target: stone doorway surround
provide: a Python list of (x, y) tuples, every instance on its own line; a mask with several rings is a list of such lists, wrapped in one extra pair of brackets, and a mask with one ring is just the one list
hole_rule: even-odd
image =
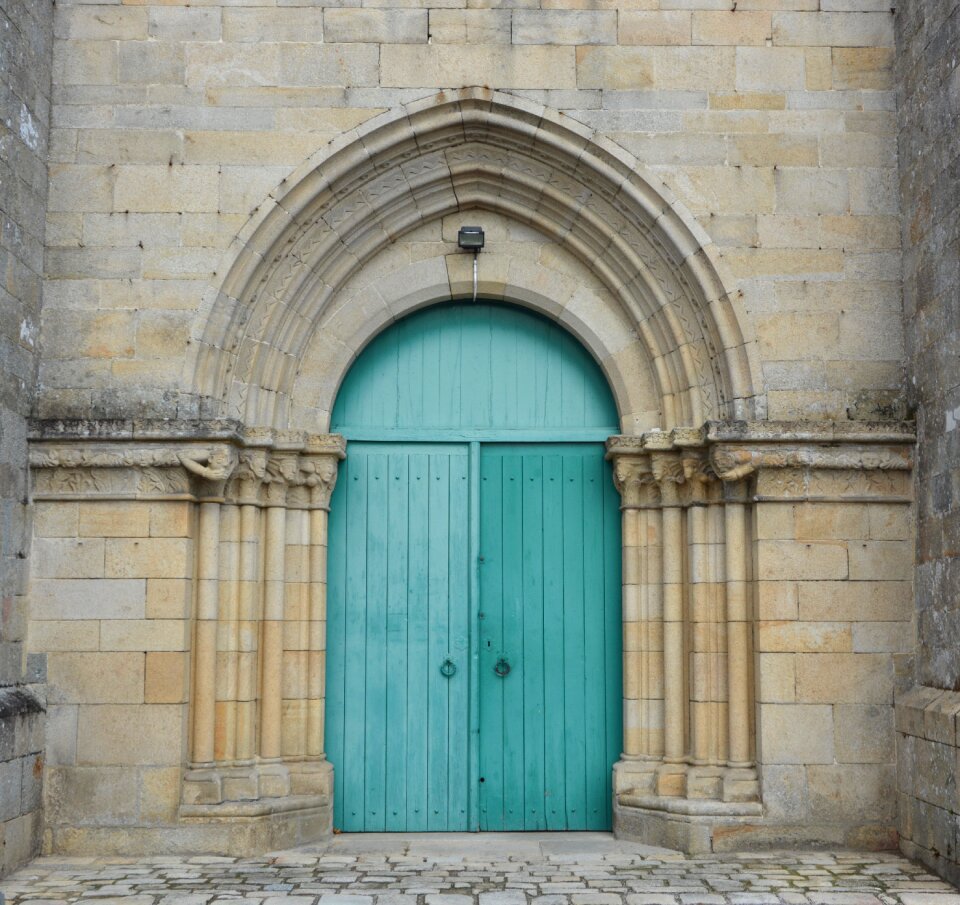
[(663, 185), (622, 148), (543, 106), (475, 87), (439, 95), (385, 114), (344, 136), (278, 186), (239, 234), (201, 305), (184, 371), (180, 421), (36, 422), (30, 439), (35, 531), (29, 648), (47, 656), (50, 691), (46, 849), (65, 853), (256, 852), (317, 838), (330, 830), (330, 770), (322, 750), (327, 507), (346, 444), (328, 431), (337, 388), (357, 354), (389, 323), (422, 306), (471, 295), (470, 263), (444, 230), (467, 219), (491, 226), (481, 263), (480, 295), (532, 308), (566, 327), (597, 359), (613, 391), (622, 423), (607, 446), (623, 501), (624, 753), (612, 783), (617, 834), (692, 851), (801, 842), (880, 848), (893, 842), (893, 690), (910, 630), (912, 424), (769, 421), (748, 318), (709, 238)]
[[(179, 425), (175, 437), (166, 423), (35, 423), (31, 455), (38, 523), (66, 533), (40, 542), (39, 615), (66, 617), (46, 629), (61, 633), (61, 652), (47, 647), (52, 684), (68, 685), (86, 655), (71, 651), (65, 620), (77, 638), (87, 624), (120, 638), (115, 647), (147, 649), (141, 701), (110, 707), (110, 674), (72, 692), (76, 763), (51, 767), (48, 847), (61, 851), (190, 851), (255, 852), (319, 838), (331, 831), (331, 769), (322, 752), (327, 513), (339, 461), (349, 452), (340, 436), (245, 430), (226, 423)], [(779, 837), (782, 822), (766, 818), (761, 802), (756, 726), (768, 721), (764, 743), (805, 756), (808, 706), (796, 706), (796, 726), (784, 726), (776, 709), (758, 704), (755, 645), (767, 626), (755, 616), (765, 580), (782, 572), (782, 556), (804, 558), (804, 544), (765, 529), (764, 511), (789, 505), (843, 519), (843, 510), (875, 506), (881, 515), (909, 503), (912, 435), (906, 426), (710, 422), (703, 427), (612, 437), (607, 446), (623, 501), (624, 754), (613, 772), (617, 835), (691, 851), (706, 851)], [(82, 788), (110, 781), (124, 763), (140, 789), (138, 823), (84, 826), (83, 807)], [(117, 682), (137, 686), (135, 667), (116, 651)], [(182, 652), (149, 649), (176, 646), (157, 633), (180, 631)], [(184, 595), (174, 619), (129, 618), (173, 614), (170, 594)], [(71, 600), (83, 613), (64, 611)]]

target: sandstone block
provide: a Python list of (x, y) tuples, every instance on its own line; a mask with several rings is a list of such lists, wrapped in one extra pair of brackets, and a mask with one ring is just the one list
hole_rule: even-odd
[(123, 578), (189, 578), (192, 574), (192, 551), (190, 540), (178, 538), (149, 538), (145, 539), (110, 539), (106, 541), (106, 572), (108, 577)]
[(891, 763), (894, 759), (894, 733), (892, 708), (884, 704), (836, 704), (834, 710), (836, 755), (838, 761), (850, 763)]
[(187, 618), (191, 612), (192, 594), (192, 581), (185, 579), (174, 579), (152, 578), (146, 581), (146, 593), (145, 614), (148, 619), (180, 619)]
[(619, 14), (618, 43), (622, 45), (687, 45), (691, 43), (691, 14), (684, 10), (652, 11), (641, 10), (633, 11), (624, 10)]
[(62, 652), (48, 657), (48, 686), (52, 701), (57, 703), (96, 704), (109, 704), (138, 703), (143, 701), (144, 667), (144, 655), (139, 653), (88, 652), (76, 653)]
[(183, 84), (185, 77), (185, 58), (183, 45), (147, 41), (145, 42), (122, 42), (119, 47), (119, 81), (124, 84), (159, 84), (164, 83)]
[(890, 821), (895, 817), (896, 803), (896, 781), (894, 767), (882, 764), (837, 764), (809, 766), (808, 771), (808, 786), (812, 817), (833, 822), (857, 820)]
[(160, 768), (145, 768), (139, 771), (141, 784), (140, 821), (147, 824), (173, 824), (176, 820), (180, 801), (181, 771), (178, 767), (164, 767)]
[(144, 699), (146, 703), (185, 703), (187, 699), (187, 676), (189, 655), (181, 652), (154, 651), (146, 653), (145, 672)]
[(773, 40), (775, 45), (788, 46), (806, 45), (842, 47), (892, 47), (894, 42), (892, 18), (888, 12), (875, 13), (843, 12), (778, 12), (773, 15)]
[[(309, 44), (283, 45), (283, 52), (279, 58), (279, 68), (281, 83), (287, 85), (325, 85), (376, 86), (378, 81), (378, 62), (383, 67), (382, 54), (376, 44), (358, 44), (340, 46)], [(411, 48), (405, 45), (384, 45), (383, 52), (389, 47), (423, 52), (423, 48)], [(426, 29), (426, 14), (424, 13), (424, 29)]]
[(846, 578), (848, 570), (846, 545), (841, 543), (811, 542), (758, 541), (757, 546), (759, 578), (769, 580), (826, 580)]
[(561, 46), (510, 46), (482, 47), (450, 45), (431, 45), (427, 47), (385, 44), (381, 46), (380, 58), (381, 84), (386, 87), (402, 87), (445, 86), (453, 84), (511, 84), (518, 88), (540, 88), (563, 89), (576, 87), (574, 48)]
[(166, 212), (206, 211), (217, 209), (219, 174), (215, 166), (179, 166), (120, 166), (116, 168), (116, 178), (114, 196), (115, 209), (121, 211)]
[(146, 505), (136, 502), (84, 502), (79, 504), (79, 536), (84, 537), (144, 537), (148, 535), (149, 517), (149, 510)]
[(801, 89), (805, 87), (805, 57), (802, 50), (770, 47), (736, 47), (736, 88), (741, 91), (761, 91), (768, 92), (780, 89)]
[(856, 539), (866, 537), (868, 533), (868, 506), (854, 503), (812, 503), (798, 506), (795, 512), (796, 534), (797, 540), (836, 539)]
[(808, 137), (764, 134), (736, 136), (731, 147), (729, 162), (734, 165), (753, 166), (817, 166), (819, 159), (818, 140), (814, 137)]
[(765, 621), (758, 624), (758, 650), (776, 652), (847, 652), (853, 649), (853, 634), (850, 623), (836, 622), (800, 622), (796, 621), (778, 622)]
[(780, 621), (798, 619), (798, 595), (796, 583), (787, 581), (758, 581), (756, 585), (757, 589), (758, 615), (759, 620), (773, 620)]
[(35, 538), (32, 546), (33, 566), (33, 574), (38, 578), (101, 578), (104, 574), (104, 543), (103, 539), (47, 538)]
[(762, 704), (759, 710), (760, 759), (763, 764), (832, 764), (834, 760), (833, 727), (832, 707), (825, 705), (797, 704)]
[(35, 537), (75, 537), (78, 532), (78, 503), (64, 502), (40, 502), (35, 504), (34, 509), (33, 523)]
[(181, 743), (184, 727), (184, 707), (180, 705), (110, 705), (82, 706), (79, 712), (77, 758), (79, 764), (102, 765), (148, 765), (179, 764), (182, 759)]
[(146, 590), (144, 580), (41, 580), (34, 580), (31, 587), (31, 605), (34, 618), (54, 620), (99, 619), (107, 618), (114, 619), (143, 618), (145, 606)]
[(777, 203), (777, 210), (816, 214), (827, 213), (842, 213), (847, 210), (849, 199), (848, 175), (844, 170), (832, 169), (780, 168), (775, 175)]
[(118, 43), (114, 41), (99, 40), (97, 41), (80, 41), (60, 42), (54, 60), (54, 76), (58, 85), (111, 85), (117, 83), (118, 71)]
[(217, 8), (207, 8), (184, 6), (161, 6), (150, 8), (149, 14), (148, 32), (151, 38), (162, 41), (179, 42), (202, 41), (218, 41), (221, 37), (221, 11)]
[(839, 89), (848, 89), (890, 90), (893, 86), (893, 68), (894, 52), (892, 48), (883, 47), (841, 48), (832, 49), (832, 86)]
[(147, 39), (148, 10), (127, 6), (99, 6), (76, 5), (58, 8), (54, 23), (54, 35), (60, 39), (115, 41)]
[(430, 43), (483, 44), (509, 44), (511, 40), (511, 12), (506, 9), (430, 9), (429, 14)]
[(910, 582), (864, 581), (802, 581), (798, 584), (800, 619), (816, 620), (834, 618), (854, 621), (863, 620), (870, 621), (909, 620), (912, 610)]
[(100, 648), (106, 651), (182, 651), (188, 647), (188, 626), (185, 621), (177, 619), (149, 619), (137, 620), (101, 621)]
[(323, 41), (323, 9), (307, 6), (287, 8), (227, 8), (223, 9), (222, 35), (225, 42), (301, 42), (308, 43)]
[(546, 45), (565, 45), (617, 44), (617, 12), (613, 10), (542, 10), (516, 10), (513, 15), (512, 26), (512, 42), (517, 45), (531, 44)]
[(908, 653), (912, 648), (914, 641), (912, 628), (909, 622), (858, 622), (853, 625), (853, 648), (854, 652), (877, 653), (885, 652), (894, 653)]
[(797, 655), (796, 663), (798, 700), (813, 703), (891, 703), (893, 698), (892, 673), (892, 662), (888, 654), (846, 653), (806, 653)]
[(106, 821), (122, 824), (134, 822), (138, 815), (139, 791), (139, 779), (137, 771), (121, 767), (103, 767), (95, 768), (74, 766), (51, 769), (48, 773), (49, 790), (47, 799), (51, 810), (48, 818), (53, 822), (77, 825), (94, 824)]
[[(234, 90), (246, 86), (280, 85), (280, 44), (222, 43), (192, 43), (185, 46), (187, 84), (196, 87), (229, 87)], [(284, 53), (291, 52), (300, 59), (302, 55), (299, 49), (307, 45), (284, 45)], [(245, 125), (249, 128), (253, 119), (252, 111), (244, 111)], [(140, 125), (149, 127), (157, 124), (139, 120)], [(177, 120), (183, 123), (184, 118), (178, 115)], [(272, 110), (268, 120), (272, 123)]]
[(914, 557), (913, 545), (903, 541), (860, 541), (849, 544), (850, 568), (850, 578), (870, 581), (883, 580), (902, 581), (909, 580), (912, 573)]
[(695, 11), (692, 17), (692, 44), (746, 45), (762, 45), (771, 38), (771, 13), (763, 11), (746, 11), (735, 9), (731, 11)]
[(759, 653), (757, 661), (758, 700), (763, 703), (793, 703), (796, 699), (796, 681), (793, 655), (788, 653)]
[(99, 649), (99, 623), (91, 620), (45, 620), (35, 619), (31, 622), (29, 632), (31, 649), (43, 652), (68, 651), (95, 651)]
[(426, 9), (375, 9), (358, 8), (328, 8), (323, 11), (323, 25), (325, 32), (325, 40), (329, 43), (361, 43), (422, 44), (428, 41), (428, 13)]
[(113, 175), (109, 167), (63, 164), (50, 167), (50, 183), (48, 209), (52, 211), (108, 211), (112, 209)]

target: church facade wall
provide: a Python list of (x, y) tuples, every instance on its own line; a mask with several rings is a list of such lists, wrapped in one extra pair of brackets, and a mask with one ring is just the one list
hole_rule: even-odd
[[(626, 605), (625, 754), (613, 781), (619, 833), (700, 851), (816, 842), (871, 847), (895, 845), (894, 688), (905, 679), (913, 635), (911, 431), (905, 424), (892, 14), (879, 3), (767, 0), (721, 8), (712, 0), (635, 1), (604, 9), (520, 1), (484, 10), (441, 4), (325, 7), (304, 3), (57, 4), (42, 358), (33, 440), (34, 502), (30, 650), (46, 659), (50, 698), (46, 809), (48, 851), (255, 850), (296, 842), (329, 829), (330, 779), (310, 735), (322, 696), (297, 669), (324, 648), (270, 647), (282, 617), (243, 614), (244, 600), (283, 601), (325, 581), (325, 488), (314, 479), (344, 452), (328, 431), (332, 399), (353, 357), (381, 326), (421, 305), (470, 294), (469, 257), (456, 250), (456, 228), (475, 219), (489, 238), (478, 263), (481, 294), (526, 305), (562, 322), (600, 361), (619, 403), (622, 435), (609, 446), (624, 503), (624, 601), (642, 586), (682, 605), (668, 650)], [(636, 286), (613, 270), (615, 248), (648, 274), (650, 236), (668, 264), (664, 276)], [(456, 159), (448, 131), (459, 129), (486, 146)], [(424, 175), (433, 155), (447, 153), (441, 180)], [(707, 599), (725, 601), (715, 619), (694, 608)], [(287, 731), (302, 718), (302, 750)]]
[(3, 89), (0, 98), (0, 215), (3, 221), (0, 255), (4, 277), (0, 289), (0, 873), (24, 862), (38, 852), (42, 819), (40, 791), (43, 762), (42, 664), (26, 655), (28, 562), (30, 542), (27, 459), (27, 422), (36, 399), (47, 187), (47, 157), (51, 101), (52, 3), (11, 1), (0, 4), (0, 55), (4, 62)]

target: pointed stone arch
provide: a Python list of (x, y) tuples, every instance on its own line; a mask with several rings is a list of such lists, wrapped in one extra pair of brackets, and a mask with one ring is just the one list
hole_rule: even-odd
[[(660, 429), (718, 419), (763, 417), (765, 406), (753, 342), (744, 328), (738, 301), (721, 278), (709, 237), (663, 186), (623, 149), (565, 116), (504, 93), (472, 88), (440, 94), (384, 114), (342, 137), (288, 177), (260, 207), (228, 253), (223, 282), (206, 296), (194, 339), (189, 378), (206, 417), (235, 418), (252, 427), (290, 428), (294, 384), (311, 337), (337, 317), (344, 285), (383, 249), (422, 225), (457, 212), (484, 209), (532, 226), (583, 264), (604, 286), (602, 297), (629, 335), (625, 339), (651, 371), (660, 412)], [(358, 351), (390, 320), (409, 312), (434, 291), (434, 302), (450, 296), (449, 279), (398, 298), (382, 300), (385, 309), (353, 331), (348, 344)], [(630, 410), (629, 379), (583, 313), (566, 320), (607, 370), (622, 415)], [(562, 320), (546, 298), (520, 287), (505, 295)], [(339, 372), (328, 381), (335, 388), (349, 364), (349, 354), (330, 364)]]

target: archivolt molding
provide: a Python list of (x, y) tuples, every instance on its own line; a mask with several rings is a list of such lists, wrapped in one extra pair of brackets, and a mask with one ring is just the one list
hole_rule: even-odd
[[(485, 88), (445, 93), (386, 114), (341, 138), (282, 184), (260, 209), (230, 250), (224, 282), (206, 297), (196, 339), (191, 378), (209, 417), (234, 417), (250, 425), (287, 427), (295, 377), (307, 343), (347, 279), (384, 248), (423, 224), (456, 212), (484, 209), (535, 227), (590, 268), (631, 323), (656, 379), (663, 428), (712, 418), (763, 417), (763, 400), (750, 338), (744, 336), (738, 302), (724, 288), (707, 235), (662, 186), (643, 174), (639, 162), (613, 143), (571, 120), (537, 105)], [(407, 312), (398, 306), (391, 311), (396, 318)]]

